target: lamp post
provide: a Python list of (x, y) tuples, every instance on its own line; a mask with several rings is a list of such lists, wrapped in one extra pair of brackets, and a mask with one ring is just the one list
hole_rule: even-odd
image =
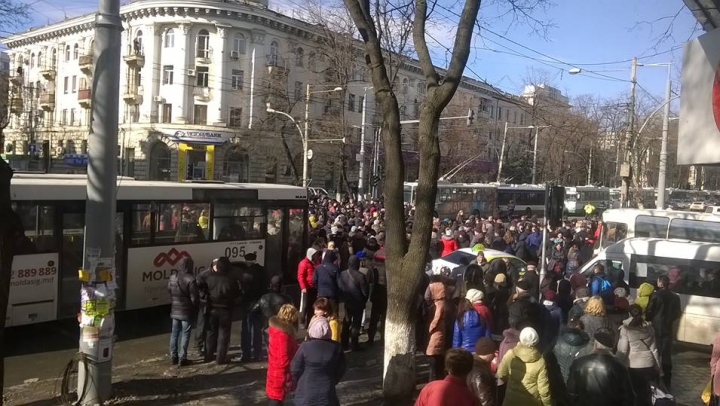
[(358, 190), (358, 200), (363, 202), (364, 196), (364, 177), (365, 155), (365, 136), (366, 114), (367, 90), (372, 89), (372, 87), (367, 87), (367, 85), (364, 89), (362, 108), (361, 130), (360, 151), (359, 153), (360, 157), (359, 169)]
[(345, 90), (341, 87), (336, 87), (333, 89), (310, 92), (311, 85), (307, 83), (306, 90), (305, 117), (304, 128), (304, 132), (300, 127), (296, 120), (289, 114), (272, 108), (270, 103), (266, 103), (266, 112), (273, 114), (279, 114), (284, 116), (291, 120), (298, 130), (302, 141), (303, 155), (303, 165), (302, 186), (306, 188), (308, 185), (308, 162), (309, 126), (309, 117), (310, 95), (314, 94), (335, 92)]
[(507, 133), (508, 129), (535, 129), (535, 135), (533, 153), (532, 180), (532, 184), (535, 184), (536, 180), (537, 158), (539, 128), (547, 128), (551, 126), (527, 126), (509, 127), (507, 121), (505, 125), (503, 137), (499, 162), (497, 178), (497, 182), (500, 183), (501, 179), (502, 169), (507, 139)]

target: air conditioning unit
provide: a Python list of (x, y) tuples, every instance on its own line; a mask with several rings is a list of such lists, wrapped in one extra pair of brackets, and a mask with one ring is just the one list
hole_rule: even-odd
[(152, 99), (156, 102), (158, 103), (162, 103), (166, 101), (165, 100), (162, 96), (156, 96)]
[(192, 77), (196, 76), (196, 70), (194, 69), (188, 69), (187, 71), (187, 75)]
[(231, 51), (230, 54), (230, 58), (235, 60), (239, 59), (239, 52), (237, 51)]

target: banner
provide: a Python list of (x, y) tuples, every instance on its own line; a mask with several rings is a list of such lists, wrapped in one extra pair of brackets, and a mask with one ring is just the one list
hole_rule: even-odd
[(15, 326), (55, 320), (57, 313), (57, 293), (59, 265), (57, 252), (47, 254), (15, 255), (12, 266), (6, 326)]
[(160, 130), (160, 132), (176, 142), (183, 143), (211, 145), (221, 145), (227, 141), (235, 137), (235, 133), (230, 132), (212, 131), (202, 131), (180, 130)]

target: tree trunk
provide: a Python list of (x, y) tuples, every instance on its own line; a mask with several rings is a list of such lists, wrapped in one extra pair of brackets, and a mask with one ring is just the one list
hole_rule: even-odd
[(19, 216), (12, 210), (11, 203), (10, 182), (13, 175), (13, 171), (3, 159), (0, 159), (0, 406), (3, 404), (2, 394), (4, 387), (4, 338), (5, 320), (6, 320), (12, 269), (12, 264), (17, 243), (24, 235), (24, 233)]

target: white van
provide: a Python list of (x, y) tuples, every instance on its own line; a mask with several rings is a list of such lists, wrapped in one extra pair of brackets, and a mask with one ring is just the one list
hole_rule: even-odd
[(720, 315), (717, 311), (720, 307), (720, 243), (694, 242), (688, 240), (649, 238), (629, 238), (609, 246), (580, 268), (580, 272), (587, 275), (592, 273), (592, 268), (599, 263), (607, 269), (611, 266), (625, 270), (625, 279), (635, 293), (639, 285), (645, 282), (655, 285), (657, 278), (662, 275), (667, 275), (672, 268), (679, 268), (681, 277), (679, 282), (672, 288), (680, 296), (683, 313), (679, 325), (676, 338), (681, 341), (706, 345), (712, 343), (716, 333), (720, 330)]

